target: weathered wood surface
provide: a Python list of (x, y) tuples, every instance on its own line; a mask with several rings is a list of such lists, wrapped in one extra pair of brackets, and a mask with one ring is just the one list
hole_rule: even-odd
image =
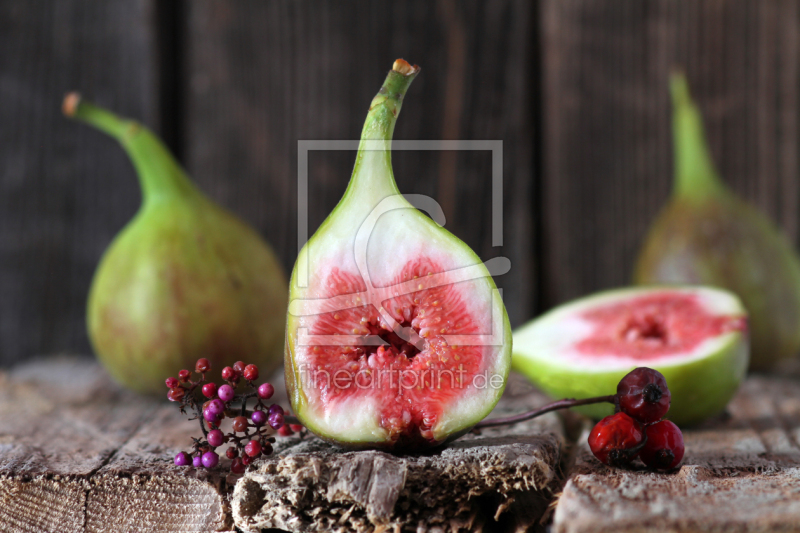
[[(234, 524), (244, 532), (257, 532), (264, 528), (277, 528), (295, 533), (413, 531), (417, 532), (504, 531), (527, 531), (535, 526), (545, 510), (560, 476), (559, 468), (564, 440), (561, 424), (556, 414), (549, 415), (511, 427), (487, 429), (479, 435), (468, 435), (442, 450), (419, 456), (396, 456), (376, 451), (346, 452), (317, 440), (286, 439), (275, 455), (262, 462), (256, 471), (246, 474), (236, 485), (232, 501)], [(506, 393), (492, 416), (521, 412), (545, 402), (545, 398), (517, 375), (513, 375)]]
[[(552, 496), (552, 490), (560, 478), (559, 466), (564, 438), (556, 414), (508, 428), (487, 430), (481, 435), (468, 435), (444, 450), (418, 457), (398, 457), (376, 452), (343, 453), (314, 438), (280, 438), (275, 445), (281, 456), (266, 461), (245, 478), (225, 474), (228, 461), (223, 458), (221, 468), (210, 472), (172, 466), (174, 454), (188, 446), (199, 430), (173, 404), (144, 399), (118, 389), (95, 363), (75, 358), (44, 359), (0, 374), (0, 532), (81, 532), (220, 531), (232, 528), (234, 515), (241, 529), (280, 524), (291, 531), (312, 531), (313, 515), (321, 522), (330, 516), (368, 532), (364, 515), (383, 523), (396, 523), (413, 518), (415, 531), (420, 520), (431, 527), (441, 523), (444, 531), (461, 522), (473, 530), (502, 531), (526, 531), (539, 520)], [(518, 376), (514, 377), (496, 413), (518, 412), (544, 399)], [(280, 500), (297, 496), (300, 484), (319, 497), (305, 506), (300, 499), (294, 508)], [(286, 480), (284, 490), (271, 492), (267, 501), (259, 486), (279, 478)], [(277, 401), (285, 400), (285, 391), (275, 379)], [(370, 484), (360, 485), (366, 468)], [(347, 500), (353, 508), (342, 520)], [(229, 502), (237, 480), (232, 509)]]
[(110, 378), (94, 362), (65, 358), (30, 364), (0, 375), (0, 531), (17, 533), (38, 532), (116, 531), (125, 532), (178, 531), (206, 532), (229, 529), (229, 513), (225, 498), (227, 480), (217, 474), (173, 467), (172, 456), (190, 443), (189, 435), (196, 430), (196, 423), (187, 422), (174, 405), (144, 399), (120, 390), (110, 382)]
[(686, 456), (679, 470), (669, 473), (653, 473), (646, 471), (628, 471), (603, 467), (593, 458), (585, 445), (583, 435), (570, 476), (556, 507), (553, 526), (557, 533), (660, 531), (740, 531), (757, 532), (800, 531), (800, 382), (786, 379), (755, 377), (747, 381), (729, 407), (730, 416), (685, 432)]

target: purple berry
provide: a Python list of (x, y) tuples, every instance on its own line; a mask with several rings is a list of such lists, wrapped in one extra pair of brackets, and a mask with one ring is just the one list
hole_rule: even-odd
[(200, 456), (194, 456), (192, 459), (193, 466), (196, 468), (201, 468), (203, 465), (202, 460)]
[(268, 420), (270, 427), (277, 430), (284, 425), (284, 416), (280, 413), (276, 412), (269, 415)]
[(225, 384), (225, 385), (220, 386), (217, 392), (219, 399), (225, 402), (229, 401), (233, 398), (235, 393), (233, 388), (229, 385)]
[(219, 458), (218, 454), (212, 451), (208, 451), (202, 455), (202, 465), (208, 468), (213, 468), (218, 464)]
[(284, 410), (281, 406), (277, 404), (274, 404), (269, 407), (269, 415), (272, 415), (276, 413), (283, 415), (284, 414)]
[(263, 426), (267, 421), (267, 414), (262, 411), (256, 410), (251, 414), (251, 419), (254, 425), (258, 427)]
[(207, 422), (215, 424), (219, 422), (221, 418), (221, 414), (211, 410), (210, 407), (203, 410), (203, 417)]
[(258, 388), (257, 393), (259, 398), (265, 400), (271, 398), (274, 393), (274, 387), (269, 383), (262, 383)]
[(207, 438), (208, 444), (213, 447), (221, 446), (224, 442), (224, 435), (218, 428), (209, 432)]
[(180, 452), (175, 456), (174, 460), (174, 464), (178, 466), (187, 466), (191, 463), (191, 459), (188, 453), (184, 452)]

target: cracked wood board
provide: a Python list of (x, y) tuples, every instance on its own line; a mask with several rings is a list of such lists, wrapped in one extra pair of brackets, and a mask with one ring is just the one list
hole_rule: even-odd
[(684, 431), (686, 453), (681, 469), (670, 473), (619, 470), (603, 466), (590, 455), (584, 434), (566, 485), (556, 507), (554, 518), (554, 530), (559, 533), (615, 531), (744, 531), (800, 531), (800, 382), (781, 378), (756, 376), (749, 378), (729, 406), (729, 416), (709, 422), (698, 428)]
[[(441, 450), (425, 455), (399, 456), (377, 451), (345, 451), (314, 438), (278, 440), (275, 453), (237, 482), (232, 499), (233, 522), (241, 531), (256, 532), (270, 527), (293, 532), (385, 532), (528, 531), (537, 523), (551, 497), (551, 489), (560, 479), (559, 466), (564, 438), (558, 415), (549, 415), (510, 427), (486, 429), (481, 435), (468, 435)], [(547, 401), (520, 376), (513, 374), (502, 400), (491, 416), (521, 412)]]
[(0, 374), (0, 530), (4, 532), (141, 531), (217, 531), (231, 528), (225, 498), (226, 480), (214, 474), (173, 467), (172, 458), (177, 451), (187, 446), (197, 427), (182, 416), (174, 405), (142, 398), (120, 390), (97, 364), (90, 360), (64, 357), (37, 361)]

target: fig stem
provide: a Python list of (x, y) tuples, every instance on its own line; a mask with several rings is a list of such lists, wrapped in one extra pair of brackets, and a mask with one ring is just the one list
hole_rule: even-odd
[(62, 111), (67, 117), (84, 122), (109, 135), (118, 141), (128, 154), (137, 172), (144, 200), (154, 199), (169, 196), (186, 196), (199, 195), (199, 191), (193, 186), (184, 171), (163, 143), (147, 128), (135, 121), (121, 117), (84, 99), (77, 92), (70, 92), (63, 100)]
[(675, 71), (670, 78), (670, 90), (673, 107), (673, 130), (674, 140), (675, 176), (674, 193), (684, 197), (694, 199), (700, 199), (719, 194), (725, 190), (718, 177), (710, 151), (706, 141), (702, 117), (699, 109), (692, 99), (685, 75)]
[(509, 425), (532, 419), (550, 412), (562, 409), (598, 403), (615, 403), (616, 395), (610, 395), (583, 399), (563, 399), (524, 413), (507, 417), (484, 420), (475, 425), (473, 429), (480, 429), (505, 425)]

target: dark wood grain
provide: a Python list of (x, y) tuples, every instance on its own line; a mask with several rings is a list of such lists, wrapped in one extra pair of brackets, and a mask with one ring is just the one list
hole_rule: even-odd
[(618, 2), (599, 0), (542, 0), (543, 95), (543, 248), (545, 300), (548, 306), (595, 290), (629, 283), (634, 256), (653, 217), (666, 200), (671, 185), (672, 153), (667, 77), (673, 68), (683, 68), (705, 117), (710, 145), (722, 176), (737, 191), (777, 219), (796, 242), (798, 235), (798, 106), (798, 8), (796, 2), (775, 0), (761, 2), (708, 0), (700, 2), (651, 1), (647, 2)]
[[(532, 5), (521, 0), (486, 3), (424, 2), (399, 3), (356, 2), (345, 9), (332, 2), (193, 2), (189, 3), (188, 60), (190, 74), (185, 143), (189, 170), (206, 191), (254, 225), (274, 247), (289, 271), (297, 254), (297, 140), (358, 139), (369, 103), (395, 58), (402, 57), (423, 67), (409, 93), (395, 133), (395, 139), (498, 139), (504, 142), (504, 247), (492, 248), (490, 152), (394, 152), (395, 175), (402, 192), (432, 195), (443, 207), (449, 228), (485, 258), (501, 255), (511, 258), (513, 271), (498, 279), (514, 324), (528, 317), (534, 307), (533, 170), (533, 110), (536, 104), (530, 100), (532, 31)], [(309, 159), (309, 224), (312, 233), (343, 194), (352, 169), (354, 152), (311, 152)]]
[(135, 212), (139, 199), (135, 174), (123, 151), (104, 135), (62, 117), (60, 107), (65, 92), (78, 89), (101, 104), (158, 127), (158, 78), (154, 59), (153, 0), (99, 2), (9, 0), (0, 5), (0, 165), (0, 364), (8, 364), (36, 354), (72, 350), (89, 353), (84, 324), (84, 309), (91, 276), (104, 248)]

